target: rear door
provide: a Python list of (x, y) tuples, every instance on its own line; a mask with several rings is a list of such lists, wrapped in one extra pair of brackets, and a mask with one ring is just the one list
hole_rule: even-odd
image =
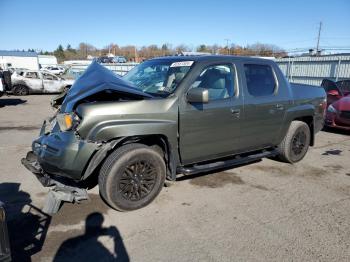
[(182, 161), (185, 164), (213, 159), (228, 155), (236, 150), (240, 137), (240, 115), (243, 104), (243, 100), (239, 92), (236, 69), (234, 64), (224, 63), (222, 64), (212, 64), (203, 66), (198, 72), (189, 89), (198, 87), (208, 89), (209, 99), (209, 103), (190, 103), (185, 100), (180, 104), (179, 113), (179, 135), (180, 153)]
[(244, 63), (241, 65), (245, 81), (244, 88), (245, 103), (244, 106), (244, 117), (241, 123), (241, 130), (242, 146), (244, 146), (246, 150), (257, 149), (275, 145), (279, 138), (280, 133), (286, 110), (292, 102), (291, 95), (286, 81), (278, 81), (276, 72), (281, 73), (269, 63), (257, 62), (252, 63)]
[(44, 92), (50, 93), (54, 93), (61, 92), (63, 87), (62, 88), (62, 83), (61, 79), (54, 75), (46, 72), (42, 72), (43, 82), (44, 88)]

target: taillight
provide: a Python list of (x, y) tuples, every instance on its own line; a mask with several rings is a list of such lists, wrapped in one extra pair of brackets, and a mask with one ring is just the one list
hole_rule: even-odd
[(325, 115), (326, 114), (327, 104), (327, 100), (325, 97), (324, 99), (319, 105), (320, 111)]

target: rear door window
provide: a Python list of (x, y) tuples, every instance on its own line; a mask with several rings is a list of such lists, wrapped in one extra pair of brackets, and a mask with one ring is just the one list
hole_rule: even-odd
[(25, 77), (28, 78), (35, 79), (39, 79), (38, 73), (36, 72), (27, 72)]
[(259, 64), (245, 64), (244, 67), (246, 82), (249, 94), (253, 96), (266, 96), (274, 94), (275, 90), (277, 86), (276, 80), (271, 66), (267, 65)]

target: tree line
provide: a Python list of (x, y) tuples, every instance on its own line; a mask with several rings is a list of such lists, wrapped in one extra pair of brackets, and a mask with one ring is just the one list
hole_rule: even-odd
[[(275, 45), (259, 43), (251, 44), (253, 45), (242, 46), (233, 44), (228, 46), (216, 45), (218, 44), (210, 45), (202, 44), (194, 48), (183, 44), (181, 45), (173, 46), (170, 44), (152, 45), (137, 47), (131, 45), (121, 46), (113, 43), (108, 45), (103, 48), (99, 49), (92, 45), (87, 43), (81, 43), (74, 49), (69, 43), (65, 48), (60, 44), (53, 52), (44, 51), (40, 51), (39, 54), (51, 55), (55, 55), (59, 62), (67, 60), (76, 60), (87, 59), (93, 57), (97, 57), (106, 55), (110, 53), (114, 55), (124, 56), (129, 61), (134, 61), (139, 62), (153, 57), (166, 56), (180, 54), (183, 52), (189, 52), (194, 51), (211, 54), (235, 55), (248, 56), (267, 56), (282, 57), (287, 56), (287, 53), (281, 48)], [(35, 51), (32, 49), (28, 49), (28, 51)]]

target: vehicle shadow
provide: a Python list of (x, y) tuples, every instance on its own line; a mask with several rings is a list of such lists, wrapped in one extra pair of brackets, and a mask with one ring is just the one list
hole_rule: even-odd
[(9, 98), (1, 99), (0, 97), (0, 109), (1, 107), (10, 106), (16, 106), (27, 102), (27, 100), (20, 99), (16, 98)]
[(0, 183), (0, 199), (4, 202), (7, 215), (7, 220), (10, 243), (12, 257), (13, 261), (31, 261), (31, 256), (39, 252), (42, 248), (45, 241), (48, 229), (51, 222), (51, 216), (44, 213), (38, 208), (33, 205), (30, 196), (27, 192), (20, 190), (20, 183)]
[[(97, 211), (88, 215), (86, 219), (84, 234), (69, 239), (63, 242), (59, 248), (53, 260), (54, 261), (97, 261), (130, 261), (129, 257), (121, 236), (117, 228), (113, 226), (106, 228), (102, 226), (104, 219), (103, 215)], [(112, 251), (108, 250), (97, 238), (104, 236), (112, 238), (114, 243), (114, 250)]]
[(348, 130), (339, 129), (325, 126), (322, 130), (323, 131), (329, 133), (337, 134), (346, 135), (350, 135), (350, 131)]

